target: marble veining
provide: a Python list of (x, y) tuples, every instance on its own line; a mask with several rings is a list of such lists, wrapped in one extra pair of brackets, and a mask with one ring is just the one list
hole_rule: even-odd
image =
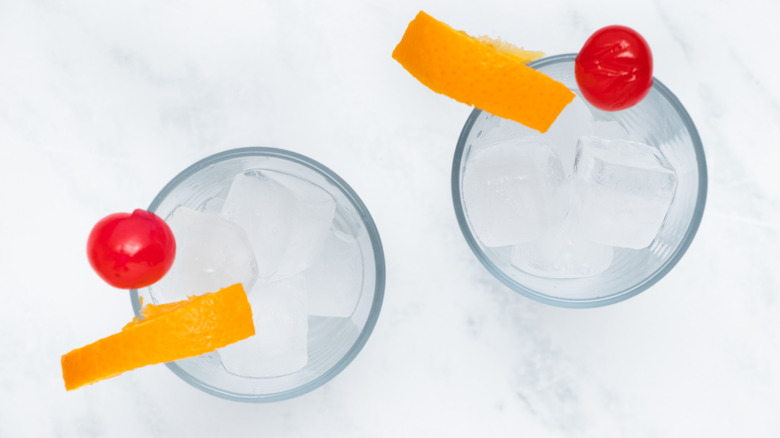
[[(162, 0), (121, 3), (7, 0), (0, 2), (0, 242), (0, 437), (242, 436), (411, 437), (443, 436), (618, 437), (780, 437), (776, 408), (780, 403), (780, 196), (780, 147), (780, 65), (774, 44), (780, 39), (780, 3), (769, 0), (590, 2), (552, 0), (537, 4), (503, 0), (465, 1), (222, 2)], [(634, 27), (644, 35), (653, 50), (656, 76), (678, 96), (697, 125), (705, 147), (710, 175), (707, 209), (698, 234), (687, 254), (669, 275), (645, 293), (610, 307), (585, 310), (560, 309), (536, 303), (508, 290), (483, 269), (464, 242), (452, 211), (449, 174), (455, 142), (471, 109), (425, 89), (389, 56), (407, 25), (420, 8), (464, 31), (495, 36), (551, 54), (577, 51), (592, 30), (614, 22)], [(132, 315), (127, 293), (105, 286), (90, 269), (83, 250), (92, 224), (107, 213), (146, 206), (168, 180), (194, 161), (221, 150), (248, 145), (278, 146), (307, 155), (333, 169), (359, 193), (374, 217), (384, 242), (388, 276), (384, 307), (373, 335), (354, 363), (324, 387), (296, 399), (263, 406), (220, 400), (195, 390), (162, 366), (148, 367), (66, 394), (58, 360), (63, 353), (118, 330)]]

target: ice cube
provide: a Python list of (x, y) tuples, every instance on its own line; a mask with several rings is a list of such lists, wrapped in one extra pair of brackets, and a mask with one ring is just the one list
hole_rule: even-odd
[(657, 148), (641, 143), (625, 140), (612, 140), (595, 137), (582, 137), (579, 142), (577, 160), (575, 166), (575, 213), (585, 238), (604, 245), (637, 249), (647, 247), (655, 238), (675, 194), (677, 178), (673, 167)]
[(218, 290), (236, 283), (242, 283), (246, 291), (251, 289), (256, 281), (258, 269), (247, 235), (241, 228), (215, 214), (209, 213), (202, 213), (180, 205), (167, 220), (176, 240), (176, 255), (170, 271), (159, 281), (150, 287), (151, 294), (157, 302), (168, 302), (181, 300), (190, 295), (197, 295)]
[(234, 374), (249, 377), (273, 377), (293, 373), (305, 367), (308, 361), (307, 337), (308, 321), (306, 281), (302, 276), (293, 276), (268, 284), (259, 281), (247, 296), (251, 306), (256, 334), (248, 338), (218, 350), (225, 369)]
[(259, 278), (267, 279), (277, 272), (280, 261), (285, 252), (290, 239), (292, 225), (296, 212), (296, 200), (291, 192), (274, 180), (269, 178), (260, 171), (249, 171), (235, 176), (222, 208), (222, 216), (245, 230), (256, 258)]
[(513, 245), (539, 238), (545, 228), (562, 220), (568, 208), (568, 188), (560, 160), (550, 144), (540, 137), (522, 137), (474, 151), (464, 170), (462, 187), (466, 213), (479, 240), (488, 247)]
[(335, 200), (327, 191), (312, 183), (293, 176), (277, 172), (267, 172), (266, 175), (288, 189), (295, 196), (295, 211), (292, 219), (290, 237), (278, 269), (278, 275), (285, 276), (300, 273), (310, 266), (315, 257), (322, 251), (323, 245), (329, 234), (335, 211)]
[(323, 250), (305, 274), (309, 288), (309, 315), (340, 317), (349, 317), (356, 307), (362, 290), (363, 270), (361, 251), (357, 242), (354, 237), (333, 229), (325, 242)]
[(584, 239), (575, 221), (571, 217), (567, 217), (561, 224), (548, 230), (540, 239), (514, 246), (512, 250), (512, 264), (522, 270), (531, 274), (549, 278), (579, 278), (593, 276), (605, 271), (611, 264), (613, 256), (613, 251), (612, 247), (599, 244)]

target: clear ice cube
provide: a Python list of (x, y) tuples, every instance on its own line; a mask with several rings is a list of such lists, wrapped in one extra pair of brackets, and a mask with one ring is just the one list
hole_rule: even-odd
[(308, 348), (307, 343), (308, 321), (306, 281), (302, 276), (293, 276), (271, 283), (258, 282), (248, 296), (252, 311), (256, 334), (246, 339), (219, 349), (222, 364), (228, 372), (247, 377), (273, 377), (293, 373), (305, 367), (308, 361)]
[(169, 272), (149, 289), (156, 302), (168, 302), (182, 300), (189, 296), (212, 292), (236, 283), (241, 283), (246, 290), (251, 290), (257, 278), (258, 268), (247, 236), (241, 228), (215, 214), (209, 213), (202, 213), (180, 205), (167, 220), (176, 240), (176, 256)]
[(531, 274), (549, 278), (578, 278), (594, 276), (604, 271), (610, 266), (613, 256), (613, 248), (586, 240), (571, 217), (567, 217), (560, 225), (551, 228), (539, 239), (512, 247), (512, 264), (522, 270)]
[(649, 246), (657, 234), (675, 194), (677, 178), (673, 167), (657, 148), (644, 144), (627, 140), (592, 137), (582, 137), (579, 142), (577, 160), (575, 165), (574, 210), (584, 237), (594, 242), (611, 246), (639, 249)]
[(322, 251), (309, 269), (305, 271), (305, 276), (309, 285), (309, 315), (340, 317), (349, 317), (356, 307), (362, 290), (363, 272), (362, 258), (360, 248), (354, 237), (333, 229), (329, 234)]
[(235, 177), (222, 207), (222, 216), (245, 230), (256, 258), (259, 278), (268, 279), (278, 271), (280, 261), (286, 250), (291, 236), (293, 219), (296, 214), (296, 201), (294, 196), (288, 189), (259, 171), (248, 171)]
[(309, 267), (314, 259), (319, 255), (328, 236), (333, 221), (335, 209), (335, 200), (327, 191), (312, 183), (293, 176), (277, 172), (267, 172), (266, 175), (280, 184), (294, 194), (295, 200), (295, 210), (292, 219), (290, 236), (278, 269), (278, 275), (285, 276), (300, 273)]
[(547, 227), (560, 221), (565, 217), (568, 206), (568, 187), (565, 174), (560, 161), (551, 144), (539, 136), (514, 139), (473, 151), (464, 170), (462, 187), (466, 213), (479, 240), (487, 247), (514, 245), (539, 238)]

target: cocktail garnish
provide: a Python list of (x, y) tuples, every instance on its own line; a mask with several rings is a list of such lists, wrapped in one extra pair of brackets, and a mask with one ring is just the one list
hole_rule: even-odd
[(646, 96), (652, 86), (653, 78), (652, 74), (653, 66), (652, 54), (648, 44), (642, 36), (632, 29), (624, 26), (614, 25), (597, 30), (585, 43), (576, 58), (575, 65), (575, 76), (581, 92), (587, 101), (598, 108), (607, 111), (616, 111), (626, 109), (636, 104)]
[(251, 308), (242, 285), (238, 283), (218, 291), (198, 296), (192, 296), (182, 301), (159, 305), (147, 304), (142, 311), (142, 318), (136, 317), (120, 332), (63, 355), (61, 363), (66, 390), (72, 390), (144, 366), (201, 355), (249, 337), (255, 334)]
[(402, 39), (393, 52), (393, 57), (417, 79), (432, 90), (450, 97), (460, 102), (475, 106), (500, 117), (513, 120), (545, 133), (562, 110), (576, 96), (564, 85), (524, 64), (540, 57), (542, 53), (522, 50), (501, 41), (472, 37), (441, 22), (421, 11), (409, 25)]
[(87, 253), (90, 264), (100, 277), (112, 286), (123, 289), (141, 288), (153, 284), (165, 275), (172, 266), (176, 251), (175, 239), (169, 227), (158, 215), (145, 210), (137, 209), (132, 213), (114, 213), (100, 220), (93, 228), (88, 238)]

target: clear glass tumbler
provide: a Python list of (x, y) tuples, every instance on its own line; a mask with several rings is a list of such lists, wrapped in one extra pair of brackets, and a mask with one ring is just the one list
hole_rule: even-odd
[[(230, 372), (223, 365), (218, 351), (165, 364), (178, 376), (200, 390), (227, 399), (246, 402), (269, 402), (291, 398), (318, 388), (338, 374), (356, 357), (371, 334), (379, 314), (384, 295), (385, 269), (383, 250), (377, 229), (365, 205), (347, 183), (325, 166), (307, 157), (285, 150), (260, 147), (250, 147), (225, 151), (198, 161), (183, 171), (164, 187), (148, 208), (166, 220), (180, 206), (203, 212), (218, 209), (224, 200), (235, 176), (247, 172), (273, 172), (316, 185), (332, 196), (335, 201), (335, 210), (332, 228), (355, 238), (362, 262), (357, 281), (362, 287), (353, 311), (348, 317), (308, 316), (308, 364), (298, 371), (273, 377), (247, 377)], [(153, 287), (131, 291), (132, 306), (136, 315), (140, 314), (140, 298), (146, 303), (155, 302)]]
[[(590, 277), (568, 278), (552, 278), (522, 270), (513, 264), (505, 248), (491, 248), (483, 244), (475, 232), (469, 213), (470, 206), (464, 201), (463, 176), (473, 154), (486, 134), (510, 135), (501, 119), (478, 109), (474, 110), (466, 122), (458, 141), (454, 157), (451, 181), (455, 213), (464, 237), (477, 258), (496, 278), (515, 291), (540, 302), (565, 307), (596, 307), (622, 301), (647, 289), (671, 270), (684, 254), (694, 238), (703, 214), (707, 189), (707, 172), (703, 147), (695, 126), (682, 104), (659, 80), (655, 79), (651, 91), (639, 104), (626, 110), (615, 112), (606, 112), (587, 105), (595, 121), (616, 122), (626, 131), (630, 140), (658, 147), (677, 171), (677, 186), (675, 194), (658, 235), (649, 247), (642, 249), (615, 248), (611, 265), (604, 272)], [(544, 58), (529, 65), (561, 82), (581, 97), (574, 74), (575, 54), (566, 54)]]

